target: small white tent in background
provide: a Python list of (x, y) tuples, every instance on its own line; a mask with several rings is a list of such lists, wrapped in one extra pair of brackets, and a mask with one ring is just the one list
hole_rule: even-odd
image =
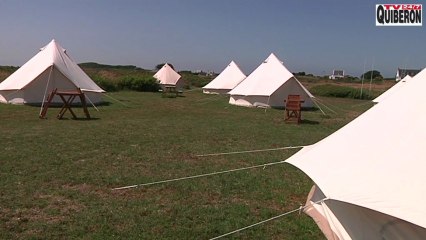
[(172, 86), (178, 88), (182, 88), (183, 86), (183, 82), (181, 78), (181, 75), (176, 72), (170, 65), (166, 63), (163, 66), (154, 76), (159, 82), (162, 88), (164, 89), (164, 87), (168, 86)]
[(297, 167), (307, 174), (316, 183), (308, 197), (305, 212), (313, 218), (328, 239), (426, 239), (426, 205), (422, 202), (426, 197), (426, 189), (424, 185), (426, 181), (426, 124), (426, 95), (422, 94), (426, 86), (426, 70), (423, 70), (402, 87), (360, 116), (328, 137), (290, 157), (287, 162)]
[(393, 86), (389, 89), (376, 98), (372, 100), (374, 103), (378, 103), (382, 101), (393, 94), (401, 88), (405, 86), (406, 82), (410, 81), (411, 77), (408, 75), (406, 75), (403, 79), (399, 81)]
[(207, 94), (226, 94), (246, 78), (246, 76), (234, 61), (231, 61), (231, 62), (218, 76), (205, 86), (203, 88), (203, 92)]
[[(18, 104), (38, 104), (44, 101), (44, 97), (54, 89), (57, 88), (61, 90), (73, 90), (80, 88), (91, 102), (98, 103), (102, 101), (101, 95), (104, 91), (92, 81), (88, 75), (71, 59), (66, 51), (54, 39), (50, 43), (40, 50), (37, 54), (0, 84), (0, 102)], [(62, 101), (56, 96), (52, 102), (57, 103)]]
[(287, 69), (279, 59), (272, 53), (267, 59), (244, 80), (237, 86), (229, 92), (230, 96), (229, 104), (252, 107), (260, 106), (275, 107), (284, 107), (284, 100), (286, 100), (288, 95), (300, 95), (303, 100), (302, 107), (313, 107), (312, 95)]

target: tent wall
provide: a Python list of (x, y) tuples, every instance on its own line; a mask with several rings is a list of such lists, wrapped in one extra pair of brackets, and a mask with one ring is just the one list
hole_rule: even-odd
[(269, 101), (269, 105), (275, 107), (284, 107), (285, 105), (283, 101), (287, 99), (288, 95), (300, 95), (304, 102), (302, 103), (302, 107), (313, 107), (313, 102), (311, 98), (308, 94), (299, 84), (296, 79), (292, 78), (293, 79), (288, 80), (271, 95)]
[(24, 92), (21, 90), (0, 90), (0, 102), (3, 103), (19, 104), (23, 104), (24, 102)]
[[(47, 69), (38, 77), (28, 85), (21, 90), (24, 92), (24, 103), (39, 103), (43, 102), (43, 97), (45, 93), (46, 87), (48, 84), (46, 95), (56, 88), (63, 90), (69, 90), (76, 89), (75, 85), (62, 74), (54, 67), (53, 67)], [(62, 102), (60, 98), (57, 95), (52, 102), (54, 103), (58, 103)], [(50, 80), (48, 79), (50, 74)]]
[(203, 93), (208, 94), (228, 94), (228, 92), (232, 89), (210, 89), (206, 88), (208, 89), (203, 89)]
[(161, 84), (160, 82), (160, 86), (162, 90), (165, 90), (166, 85), (167, 86), (171, 86), (176, 87), (177, 90), (181, 90), (185, 87), (184, 86), (185, 83), (183, 79), (178, 79), (180, 80), (177, 80), (176, 84)]
[[(347, 203), (335, 200), (325, 200), (324, 202), (316, 203), (318, 200), (324, 199), (324, 195), (318, 187), (314, 186), (309, 194), (307, 203), (308, 207), (305, 209), (305, 213), (312, 217), (328, 239), (341, 239), (339, 240), (348, 239), (409, 239), (418, 240), (423, 239), (426, 234), (426, 229), (397, 218), (373, 210)], [(350, 228), (346, 228), (342, 226), (350, 226)]]
[(270, 106), (266, 104), (268, 101), (268, 96), (247, 96), (235, 95), (231, 95), (230, 98), (229, 103), (235, 105), (249, 107), (268, 106)]
[(230, 98), (229, 103), (235, 105), (250, 107), (264, 106), (277, 107), (283, 107), (285, 106), (284, 102), (287, 98), (287, 96), (293, 94), (297, 95), (301, 95), (301, 98), (305, 101), (302, 103), (302, 107), (313, 107), (313, 102), (310, 97), (307, 93), (299, 84), (294, 78), (293, 78), (285, 82), (285, 83), (281, 86), (270, 96), (256, 96), (250, 95), (252, 96), (231, 95)]

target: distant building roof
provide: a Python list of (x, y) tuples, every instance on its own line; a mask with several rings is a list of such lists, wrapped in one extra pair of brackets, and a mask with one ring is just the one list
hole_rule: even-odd
[(333, 70), (332, 76), (331, 74), (329, 77), (329, 79), (344, 78), (345, 74), (344, 75), (344, 70)]

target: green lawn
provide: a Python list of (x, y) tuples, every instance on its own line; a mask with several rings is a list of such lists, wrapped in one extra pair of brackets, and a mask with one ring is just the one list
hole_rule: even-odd
[[(185, 93), (183, 98), (163, 98), (157, 93), (119, 92), (108, 94), (122, 103), (106, 98), (109, 104), (99, 107), (99, 113), (93, 108), (88, 109), (94, 120), (58, 120), (54, 117), (60, 109), (50, 108), (46, 120), (38, 119), (39, 107), (19, 106), (0, 104), (0, 239), (203, 239), (211, 238), (297, 208), (304, 203), (312, 182), (305, 174), (288, 164), (281, 164), (268, 167), (164, 184), (125, 190), (110, 190), (116, 187), (225, 170), (284, 160), (298, 150), (291, 150), (206, 157), (197, 157), (196, 154), (247, 150), (312, 144), (334, 132), (371, 106), (368, 102), (348, 99), (321, 98), (335, 113), (323, 108), (329, 115), (324, 117), (319, 110), (303, 112), (304, 123), (300, 125), (284, 124), (284, 110), (270, 109), (253, 109), (228, 105), (228, 97), (204, 95), (198, 90)], [(295, 213), (236, 234), (229, 237), (237, 239), (324, 239), (322, 233), (308, 216)], [(83, 117), (82, 109), (75, 109), (76, 114)]]

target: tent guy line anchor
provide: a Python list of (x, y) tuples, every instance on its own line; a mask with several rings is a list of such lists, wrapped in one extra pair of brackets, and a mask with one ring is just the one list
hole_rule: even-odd
[(317, 203), (323, 202), (327, 200), (327, 198), (325, 198), (311, 204), (303, 206), (301, 206), (295, 209), (281, 214), (270, 218), (251, 225), (232, 231), (213, 238), (208, 239), (210, 240), (214, 240), (218, 239), (237, 233), (242, 231), (256, 226), (273, 220), (280, 218), (293, 213), (296, 212), (300, 212), (306, 208), (310, 207), (314, 204), (319, 204)]

